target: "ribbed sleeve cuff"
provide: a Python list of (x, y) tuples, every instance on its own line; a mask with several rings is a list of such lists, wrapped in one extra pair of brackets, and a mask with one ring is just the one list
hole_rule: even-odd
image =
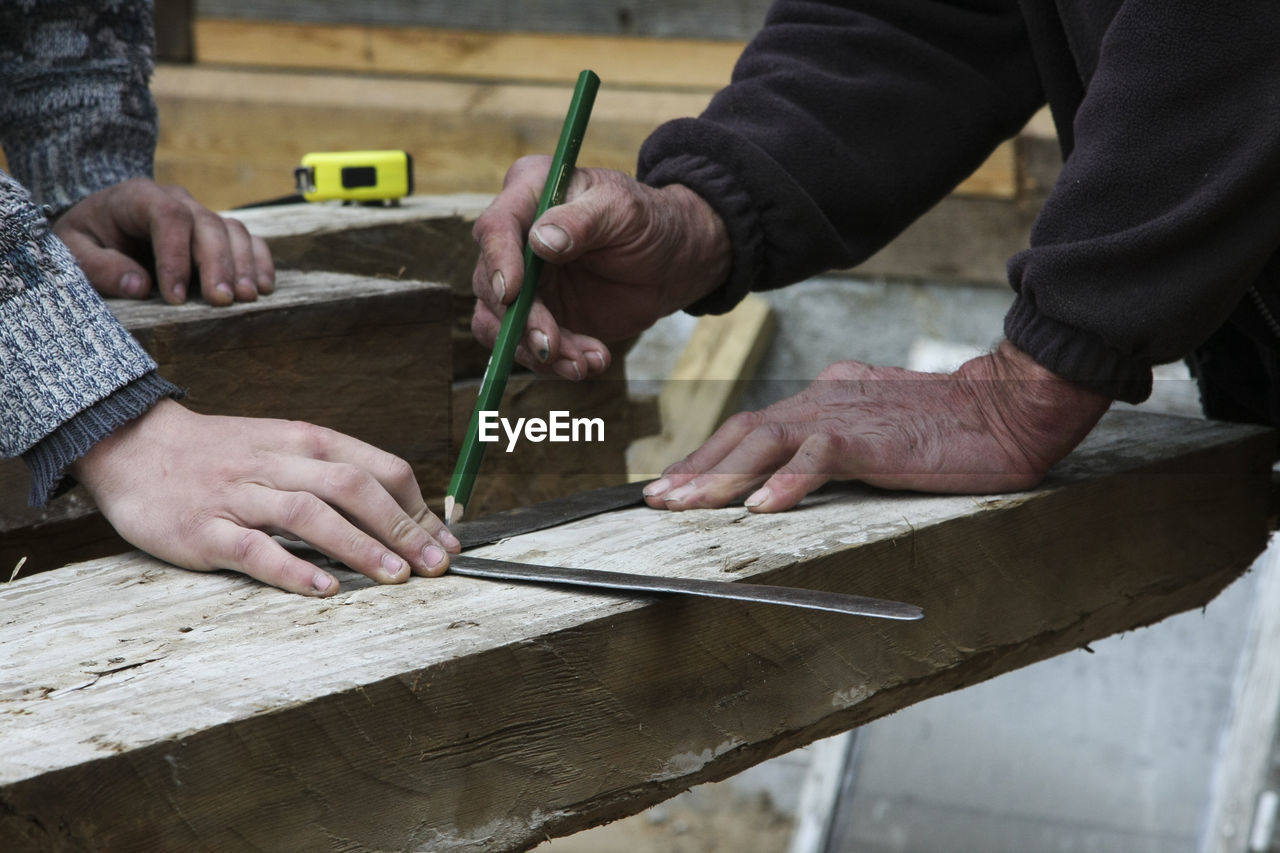
[(123, 386), (108, 396), (76, 415), (40, 441), (22, 456), (32, 476), (29, 501), (32, 506), (43, 507), (52, 499), (74, 484), (66, 475), (66, 469), (102, 439), (123, 425), (139, 417), (163, 397), (181, 398), (185, 392), (152, 371)]
[(764, 239), (758, 212), (754, 208), (749, 194), (734, 174), (722, 165), (697, 154), (659, 155), (656, 140), (703, 135), (701, 125), (694, 119), (679, 119), (662, 126), (642, 149), (637, 172), (640, 181), (655, 187), (678, 184), (688, 187), (708, 202), (725, 223), (731, 243), (731, 271), (725, 283), (685, 309), (691, 315), (727, 313), (751, 292), (764, 262)]
[(1005, 318), (1005, 335), (1008, 340), (1046, 369), (1059, 376), (1114, 399), (1137, 404), (1148, 398), (1152, 389), (1152, 373), (1150, 365), (1125, 356), (1106, 344), (1096, 334), (1070, 326), (1039, 312), (1033, 301), (1019, 294)]
[(113, 315), (87, 281), (64, 245), (41, 224), (27, 233), (28, 242), (22, 242), (0, 256), (0, 298), (0, 323), (0, 456), (21, 455), (55, 429), (122, 386), (156, 369), (157, 365)]

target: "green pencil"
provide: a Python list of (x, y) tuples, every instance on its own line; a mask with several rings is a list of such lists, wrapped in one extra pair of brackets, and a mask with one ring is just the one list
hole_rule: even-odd
[[(523, 336), (543, 264), (543, 260), (535, 255), (526, 238), (523, 282), (516, 298), (506, 311), (484, 375), (479, 393), (446, 495), (444, 509), (446, 523), (451, 524), (461, 519), (471, 495), (485, 446), (478, 437), (481, 412), (498, 410), (513, 363), (517, 346)], [(552, 206), (562, 204), (583, 138), (600, 81), (594, 72), (585, 69), (579, 75), (535, 217), (540, 217)]]

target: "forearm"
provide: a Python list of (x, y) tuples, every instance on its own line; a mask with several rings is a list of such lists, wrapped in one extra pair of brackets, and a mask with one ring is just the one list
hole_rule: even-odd
[[(100, 402), (153, 373), (156, 365), (112, 315), (92, 289), (62, 243), (49, 232), (48, 225), (23, 190), (0, 173), (0, 366), (0, 455), (8, 457), (35, 453), (27, 459), (43, 485), (41, 494), (32, 498), (47, 497), (70, 457), (104, 433), (103, 424), (117, 423), (142, 404), (136, 395), (119, 412)], [(153, 402), (160, 394), (171, 393), (172, 386), (149, 381), (132, 389)], [(99, 403), (95, 414), (75, 419)]]
[(7, 97), (0, 99), (0, 136), (11, 172), (31, 191), (37, 202), (61, 211), (94, 192), (132, 177), (151, 176), (157, 134), (155, 105), (148, 88), (154, 40), (151, 5), (143, 0), (122, 0), (110, 4), (51, 0), (30, 6), (12, 3), (0, 4), (0, 83)]

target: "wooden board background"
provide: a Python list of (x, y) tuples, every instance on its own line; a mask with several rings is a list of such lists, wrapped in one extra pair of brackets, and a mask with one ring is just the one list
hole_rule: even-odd
[(509, 0), (471, 0), (465, 4), (443, 0), (381, 0), (365, 3), (352, 3), (338, 0), (198, 0), (198, 15), (209, 18), (239, 18), (418, 27), (447, 27), (485, 30), (639, 35), (657, 37), (686, 37), (745, 40), (762, 24), (770, 0), (642, 0), (638, 2), (594, 2), (590, 0), (542, 0), (532, 3)]

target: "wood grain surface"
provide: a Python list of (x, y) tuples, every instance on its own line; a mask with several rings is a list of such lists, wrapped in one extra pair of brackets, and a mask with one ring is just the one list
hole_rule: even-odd
[(768, 606), (674, 598), (644, 599), (447, 577), (377, 588), (346, 577), (343, 591), (328, 601), (294, 597), (233, 575), (184, 573), (137, 554), (58, 569), (0, 587), (0, 845), (6, 849), (105, 849), (512, 850), (636, 811), (699, 782), (726, 777), (762, 760), (925, 699), (1205, 603), (1248, 566), (1264, 546), (1273, 434), (1259, 429), (1130, 413), (1114, 414), (1034, 492), (1010, 495), (934, 497), (849, 486), (816, 494), (794, 511), (766, 517), (735, 508), (671, 514), (636, 507), (475, 549), (481, 556), (611, 569), (810, 586), (914, 602), (926, 610), (922, 623), (894, 623)]

